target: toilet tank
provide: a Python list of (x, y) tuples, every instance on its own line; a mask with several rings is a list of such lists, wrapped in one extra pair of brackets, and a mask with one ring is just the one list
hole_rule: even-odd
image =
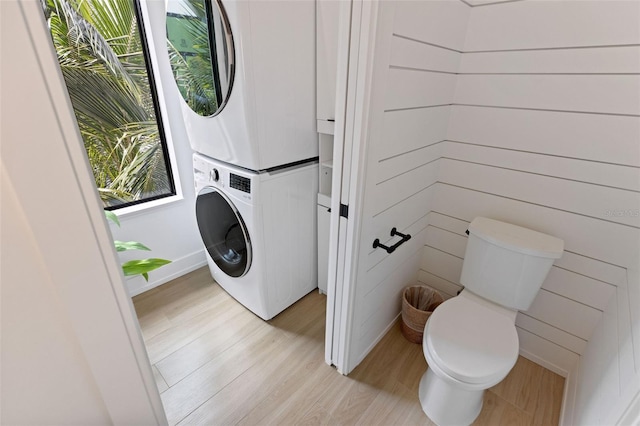
[(471, 292), (505, 307), (517, 310), (525, 310), (529, 308), (555, 260), (562, 257), (564, 242), (558, 238), (508, 223), (477, 216), (471, 223), (468, 230), (469, 234), (460, 282)]

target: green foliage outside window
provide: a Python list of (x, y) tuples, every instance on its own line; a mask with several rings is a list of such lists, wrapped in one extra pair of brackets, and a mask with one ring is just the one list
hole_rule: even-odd
[(161, 133), (144, 53), (134, 0), (41, 0), (55, 47), (99, 193), (104, 205), (108, 208), (174, 194), (174, 190)]
[(180, 6), (180, 13), (167, 13), (167, 46), (170, 62), (176, 83), (182, 96), (193, 111), (203, 116), (210, 116), (216, 113), (219, 107), (218, 96), (215, 87), (216, 76), (214, 72), (209, 34), (209, 20), (206, 7), (210, 7), (210, 3), (204, 0), (172, 0), (172, 4)]

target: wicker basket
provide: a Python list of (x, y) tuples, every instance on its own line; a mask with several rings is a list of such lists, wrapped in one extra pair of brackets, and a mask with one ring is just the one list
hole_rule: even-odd
[(444, 300), (440, 294), (428, 287), (420, 285), (406, 287), (403, 292), (401, 330), (406, 339), (414, 343), (422, 343), (424, 328), (428, 318), (436, 307), (441, 304)]

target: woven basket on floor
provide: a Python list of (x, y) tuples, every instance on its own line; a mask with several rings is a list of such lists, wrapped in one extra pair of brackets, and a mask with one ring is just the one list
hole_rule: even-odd
[(414, 343), (422, 343), (424, 328), (427, 321), (434, 309), (444, 301), (441, 295), (436, 291), (428, 287), (420, 285), (416, 285), (405, 288), (403, 292), (402, 307), (402, 315), (401, 330), (406, 339)]

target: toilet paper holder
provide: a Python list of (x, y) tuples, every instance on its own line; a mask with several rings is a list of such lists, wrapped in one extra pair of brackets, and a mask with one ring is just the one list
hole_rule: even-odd
[(375, 239), (373, 243), (373, 248), (375, 249), (379, 247), (385, 250), (390, 254), (394, 252), (398, 247), (407, 241), (411, 239), (411, 234), (405, 234), (398, 232), (396, 227), (391, 229), (390, 234), (392, 237), (397, 235), (403, 238), (392, 246), (388, 246), (381, 244), (378, 238)]

